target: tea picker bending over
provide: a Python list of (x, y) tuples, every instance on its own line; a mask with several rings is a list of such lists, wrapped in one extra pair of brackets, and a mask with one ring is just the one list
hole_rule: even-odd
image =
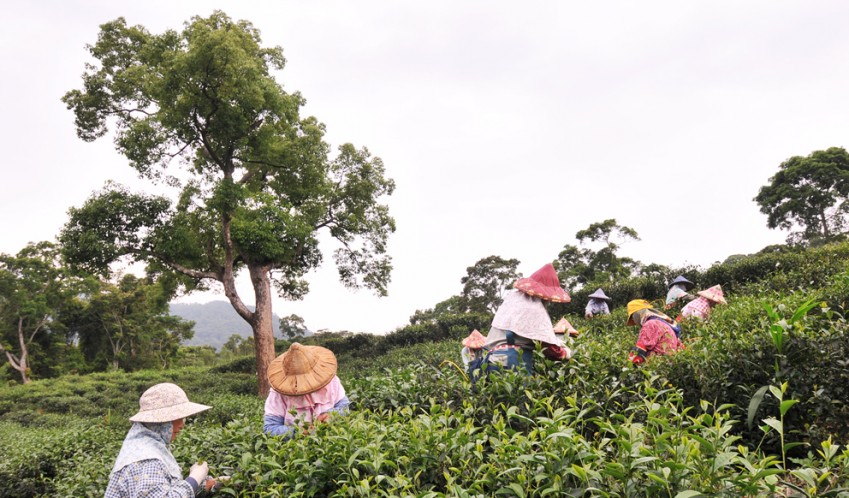
[(695, 284), (687, 279), (682, 275), (678, 275), (669, 285), (669, 289), (666, 298), (665, 307), (667, 310), (671, 308), (680, 300), (692, 300), (696, 297), (689, 293), (689, 290), (693, 288)]
[(549, 263), (528, 278), (521, 278), (513, 285), (517, 289), (509, 292), (495, 314), (486, 342), (485, 348), (488, 352), (482, 366), (488, 371), (504, 368), (510, 369), (523, 368), (528, 373), (533, 373), (533, 353), (536, 341), (542, 342), (543, 354), (550, 359), (559, 361), (571, 358), (571, 352), (554, 333), (551, 320), (545, 306), (544, 301), (566, 303), (572, 299), (561, 287), (554, 267)]
[(142, 394), (139, 401), (140, 411), (129, 419), (134, 422), (125, 439), (109, 477), (105, 498), (135, 498), (140, 497), (163, 498), (194, 497), (200, 486), (208, 491), (217, 485), (217, 480), (208, 478), (208, 467), (207, 462), (192, 464), (189, 476), (183, 479), (181, 469), (168, 447), (184, 426), (184, 418), (206, 410), (212, 407), (190, 402), (181, 387), (171, 383), (161, 383), (151, 387)]
[(671, 318), (659, 311), (651, 307), (651, 303), (642, 299), (630, 301), (627, 306), (628, 318), (626, 325), (640, 325), (639, 336), (635, 347), (630, 353), (628, 359), (636, 365), (643, 364), (650, 355), (664, 355), (682, 349), (683, 345), (679, 339), (680, 327), (676, 326)]
[(596, 315), (606, 315), (610, 313), (608, 304), (611, 300), (600, 287), (598, 289), (588, 296), (589, 300), (585, 310), (585, 318), (591, 318)]
[(464, 368), (468, 371), (471, 363), (477, 360), (482, 359), (485, 352), (483, 348), (486, 342), (485, 337), (475, 328), (469, 336), (462, 340), (463, 347), (461, 351), (461, 357), (464, 364)]
[(268, 369), (268, 379), (272, 388), (265, 402), (264, 431), (268, 434), (290, 438), (296, 434), (296, 426), (300, 423), (308, 424), (307, 431), (311, 428), (315, 422), (327, 422), (333, 413), (346, 414), (350, 404), (340, 380), (336, 375), (338, 361), (331, 350), (318, 346), (305, 346), (296, 342), (292, 344), (288, 350), (270, 363)]
[(682, 309), (681, 314), (684, 318), (697, 318), (703, 320), (708, 319), (713, 307), (719, 304), (727, 304), (722, 289), (720, 285), (716, 285), (708, 289), (698, 292), (699, 297), (690, 302)]

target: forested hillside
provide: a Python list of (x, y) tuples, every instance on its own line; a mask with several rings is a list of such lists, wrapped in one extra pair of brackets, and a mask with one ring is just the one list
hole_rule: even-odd
[[(183, 343), (187, 345), (207, 345), (219, 350), (232, 334), (237, 334), (246, 338), (252, 336), (251, 326), (239, 316), (228, 302), (221, 300), (204, 303), (171, 303), (169, 307), (170, 314), (195, 322), (194, 329), (194, 336)], [(280, 337), (279, 318), (276, 313), (272, 316), (274, 333), (275, 337)]]

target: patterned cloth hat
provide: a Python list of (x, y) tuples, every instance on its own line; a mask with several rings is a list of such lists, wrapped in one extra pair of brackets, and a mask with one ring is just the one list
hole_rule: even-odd
[(553, 329), (556, 334), (563, 334), (567, 332), (571, 336), (575, 337), (579, 335), (579, 331), (573, 327), (569, 321), (562, 317), (555, 325)]
[(469, 336), (462, 340), (462, 345), (470, 349), (481, 349), (485, 345), (486, 341), (485, 337), (476, 329), (471, 332)]
[(548, 263), (527, 278), (520, 278), (514, 285), (515, 288), (529, 295), (553, 302), (566, 303), (570, 302), (571, 298), (567, 292), (561, 288), (560, 284), (556, 271), (551, 263)]
[(139, 399), (140, 411), (128, 419), (133, 422), (152, 423), (162, 423), (169, 422), (187, 417), (209, 409), (211, 406), (190, 402), (185, 393), (179, 386), (171, 383), (159, 383), (146, 390)]
[(637, 299), (629, 302), (627, 306), (628, 318), (626, 325), (628, 326), (637, 324), (633, 319), (633, 314), (641, 310), (647, 309), (654, 315), (670, 323), (674, 322), (669, 316), (654, 308), (649, 301), (642, 299)]
[(279, 393), (285, 395), (305, 395), (316, 391), (327, 385), (335, 376), (337, 369), (337, 361), (333, 352), (326, 348), (318, 346), (305, 346), (295, 341), (287, 351), (277, 357), (269, 364), (267, 376), (272, 388)]
[(603, 300), (607, 301), (611, 301), (611, 298), (608, 297), (601, 288), (599, 288), (587, 297), (591, 298)]
[(678, 275), (668, 286), (669, 289), (674, 285), (679, 284), (683, 284), (686, 290), (689, 290), (695, 286), (695, 284), (687, 279), (682, 275)]
[(722, 304), (728, 304), (724, 297), (724, 294), (721, 288), (719, 284), (697, 293), (701, 296), (711, 301)]

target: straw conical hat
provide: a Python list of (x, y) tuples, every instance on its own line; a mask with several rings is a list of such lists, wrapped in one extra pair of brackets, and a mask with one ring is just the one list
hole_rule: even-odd
[(554, 327), (555, 334), (563, 334), (568, 332), (570, 336), (576, 336), (579, 334), (578, 330), (573, 327), (569, 321), (564, 318), (561, 318)]
[(337, 369), (337, 361), (332, 351), (321, 346), (305, 346), (296, 342), (291, 345), (289, 350), (277, 357), (269, 364), (267, 376), (272, 388), (279, 393), (286, 395), (302, 395), (312, 393), (326, 386), (335, 376)]
[(462, 345), (470, 349), (482, 349), (486, 342), (486, 338), (476, 329), (471, 332), (469, 336), (462, 340)]
[(716, 285), (705, 290), (698, 292), (699, 295), (711, 301), (722, 304), (728, 304), (724, 297), (724, 294), (721, 288), (721, 285)]
[(520, 278), (514, 285), (515, 288), (531, 296), (554, 302), (567, 303), (571, 301), (571, 298), (567, 292), (561, 288), (560, 284), (556, 271), (551, 263), (545, 265), (529, 277), (525, 278)]

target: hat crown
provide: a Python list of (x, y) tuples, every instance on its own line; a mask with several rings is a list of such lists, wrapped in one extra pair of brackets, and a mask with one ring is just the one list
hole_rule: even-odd
[(549, 287), (560, 287), (560, 283), (553, 265), (549, 263), (544, 266), (532, 274), (529, 278), (534, 281)]
[(189, 402), (188, 398), (184, 391), (177, 385), (170, 383), (162, 383), (151, 387), (143, 393), (139, 400), (140, 411), (149, 411), (174, 406), (180, 404)]
[(291, 345), (282, 362), (285, 372), (290, 375), (299, 375), (304, 374), (312, 370), (316, 361), (315, 357), (308, 352), (301, 344), (296, 342)]
[(565, 290), (560, 286), (560, 282), (556, 271), (552, 264), (548, 263), (528, 277), (517, 280), (513, 287), (529, 295), (550, 301), (567, 303), (571, 301), (571, 298)]

